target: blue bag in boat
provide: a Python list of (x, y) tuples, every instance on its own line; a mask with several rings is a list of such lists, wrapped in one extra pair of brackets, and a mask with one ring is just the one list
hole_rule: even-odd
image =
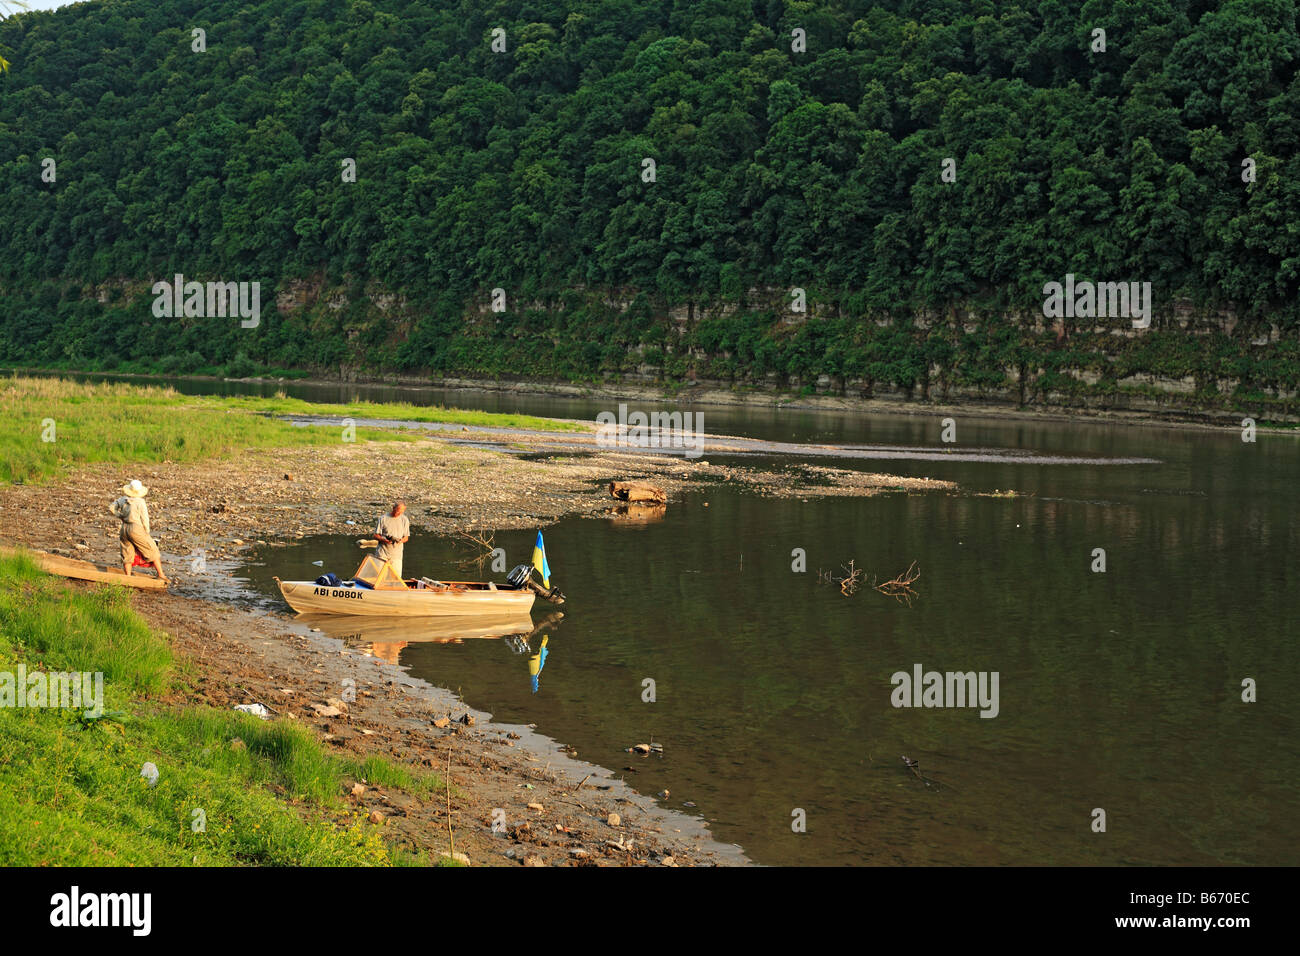
[(327, 572), (316, 579), (315, 584), (323, 586), (335, 587), (339, 587), (341, 583), (337, 575), (332, 572)]

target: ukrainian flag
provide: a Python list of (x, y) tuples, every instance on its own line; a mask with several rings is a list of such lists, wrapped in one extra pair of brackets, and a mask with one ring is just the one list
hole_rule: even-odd
[(542, 578), (542, 582), (544, 587), (549, 589), (549, 577), (550, 571), (546, 556), (542, 532), (539, 530), (536, 538), (535, 545), (532, 557), (532, 566), (538, 571)]

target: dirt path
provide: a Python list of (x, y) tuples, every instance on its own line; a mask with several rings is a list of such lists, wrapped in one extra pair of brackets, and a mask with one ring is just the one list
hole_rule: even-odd
[[(668, 491), (670, 505), (686, 486), (725, 480), (773, 495), (871, 495), (884, 490), (953, 491), (953, 483), (793, 464), (785, 471), (739, 468), (651, 455), (605, 454), (528, 458), (430, 439), (414, 443), (344, 444), (284, 452), (250, 451), (225, 460), (134, 468), (91, 466), (44, 486), (0, 486), (0, 510), (7, 518), (0, 540), (109, 564), (117, 561), (117, 523), (105, 509), (123, 482), (136, 476), (148, 485), (153, 527), (179, 593), (133, 592), (133, 605), (150, 623), (170, 636), (177, 654), (193, 660), (198, 675), (193, 693), (177, 699), (224, 708), (258, 701), (277, 715), (315, 726), (331, 746), (361, 755), (375, 753), (431, 769), (452, 780), (451, 834), (445, 796), (371, 787), (349, 798), (368, 814), (376, 810), (395, 841), (418, 853), (437, 855), (454, 847), (477, 865), (636, 864), (682, 866), (747, 863), (739, 849), (715, 842), (699, 819), (663, 809), (616, 779), (609, 771), (568, 757), (556, 743), (523, 727), (493, 723), (445, 690), (430, 687), (391, 664), (308, 629), (287, 615), (259, 613), (219, 601), (221, 587), (201, 587), (187, 560), (200, 547), (218, 566), (258, 542), (325, 533), (368, 534), (379, 510), (400, 497), (408, 502), (413, 524), (434, 532), (543, 526), (567, 514), (605, 512), (616, 506), (603, 487), (610, 479), (648, 478)], [(348, 685), (357, 691), (344, 714), (322, 718), (312, 706), (342, 697)], [(506, 832), (493, 832), (494, 818)]]

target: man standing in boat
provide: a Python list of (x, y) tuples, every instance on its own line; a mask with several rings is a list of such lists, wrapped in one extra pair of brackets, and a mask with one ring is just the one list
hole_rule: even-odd
[(156, 568), (158, 580), (165, 582), (169, 581), (162, 570), (160, 553), (155, 541), (151, 536), (149, 513), (144, 498), (149, 490), (138, 479), (134, 479), (122, 488), (123, 496), (113, 502), (108, 510), (121, 520), (120, 539), (120, 550), (124, 573), (130, 577), (137, 553), (142, 560)]
[(375, 536), (379, 543), (375, 558), (381, 562), (388, 561), (399, 578), (402, 577), (403, 547), (409, 537), (410, 529), (409, 520), (404, 514), (406, 507), (404, 501), (398, 501), (392, 508), (390, 513), (380, 517), (376, 529)]

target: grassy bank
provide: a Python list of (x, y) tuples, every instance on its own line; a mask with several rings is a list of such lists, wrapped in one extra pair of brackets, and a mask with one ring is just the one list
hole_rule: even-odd
[[(29, 559), (0, 558), (0, 672), (14, 673), (20, 662), (31, 672), (87, 671), (103, 673), (104, 715), (96, 718), (83, 709), (0, 707), (0, 865), (386, 865), (413, 861), (383, 841), (381, 829), (360, 818), (343, 799), (345, 783), (356, 780), (426, 792), (442, 786), (438, 780), (376, 758), (356, 762), (326, 752), (311, 731), (283, 718), (271, 721), (211, 708), (168, 705), (163, 698), (189, 678), (185, 664), (174, 659), (165, 636), (153, 632), (131, 609), (124, 589), (75, 587), (43, 574)], [(141, 773), (146, 762), (158, 768), (152, 787)]]
[[(325, 405), (284, 398), (185, 396), (172, 389), (116, 383), (81, 383), (57, 378), (15, 377), (0, 380), (0, 414), (7, 426), (0, 434), (0, 482), (32, 482), (49, 478), (70, 467), (99, 462), (138, 464), (168, 460), (182, 462), (229, 456), (252, 448), (336, 445), (342, 438), (337, 430), (297, 427), (272, 416), (281, 415), (316, 415), (558, 430), (581, 430), (581, 426), (538, 418), (396, 404)], [(395, 429), (356, 429), (356, 442), (414, 440), (419, 436)]]
[(579, 433), (591, 430), (589, 425), (521, 414), (488, 412), (402, 403), (384, 403), (356, 402), (344, 404), (314, 403), (278, 395), (272, 398), (237, 396), (220, 399), (223, 405), (271, 415), (320, 415), (396, 421), (402, 420), (426, 423), (443, 423), (469, 426), (513, 428), (556, 432)]

